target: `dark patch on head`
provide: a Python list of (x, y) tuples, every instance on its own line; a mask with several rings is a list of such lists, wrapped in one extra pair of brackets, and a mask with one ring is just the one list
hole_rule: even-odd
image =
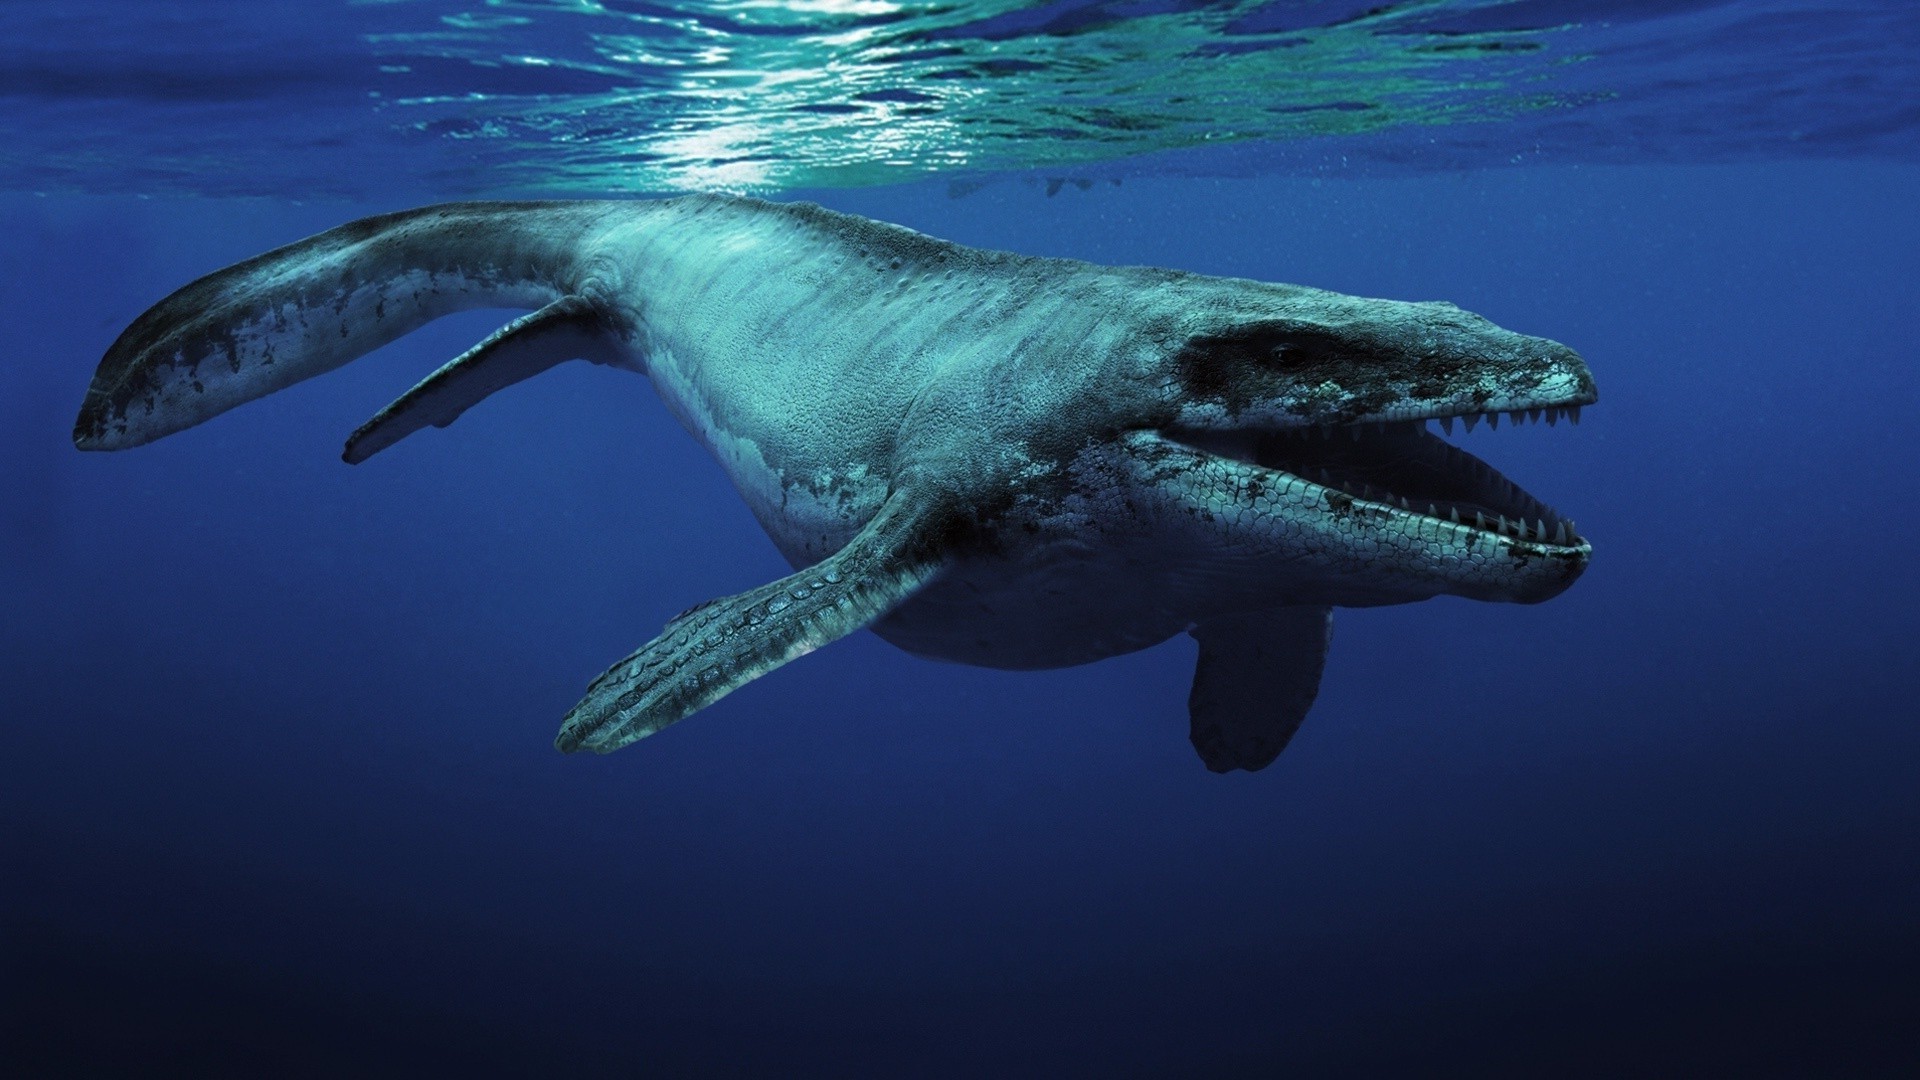
[(1219, 401), (1231, 416), (1272, 398), (1277, 390), (1275, 377), (1284, 378), (1295, 392), (1328, 383), (1336, 385), (1339, 412), (1355, 416), (1400, 397), (1383, 378), (1405, 364), (1405, 355), (1395, 350), (1384, 349), (1355, 335), (1337, 333), (1324, 328), (1268, 321), (1240, 326), (1221, 333), (1191, 337), (1174, 357), (1175, 366), (1190, 396)]
[(1458, 342), (1434, 342), (1414, 327), (1391, 323), (1339, 329), (1277, 321), (1241, 325), (1217, 334), (1198, 335), (1186, 341), (1174, 355), (1176, 370), (1191, 398), (1218, 402), (1231, 416), (1270, 402), (1283, 394), (1296, 400), (1298, 413), (1321, 423), (1341, 423), (1378, 412), (1407, 398), (1435, 400), (1453, 397), (1470, 390), (1476, 404), (1484, 404), (1492, 393), (1482, 384), (1485, 376), (1527, 366), (1525, 357), (1505, 355), (1502, 349), (1461, 348)]

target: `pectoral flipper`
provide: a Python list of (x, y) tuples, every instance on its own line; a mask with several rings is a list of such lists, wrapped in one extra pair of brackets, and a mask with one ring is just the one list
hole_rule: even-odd
[(1297, 730), (1316, 698), (1332, 633), (1331, 608), (1321, 606), (1294, 606), (1209, 618), (1189, 631), (1201, 645), (1189, 702), (1192, 743), (1210, 771), (1260, 770), (1277, 758)]
[(816, 565), (756, 589), (699, 605), (672, 619), (660, 635), (600, 676), (564, 721), (554, 745), (566, 753), (585, 748), (603, 754), (654, 733), (776, 667), (867, 626), (914, 593), (938, 572), (942, 553), (933, 526), (938, 512), (906, 493), (896, 492), (846, 547)]
[(567, 296), (513, 322), (436, 371), (377, 414), (349, 437), (342, 458), (355, 465), (425, 426), (446, 427), (471, 406), (491, 394), (572, 359), (606, 362), (616, 357), (615, 335), (607, 317), (596, 304), (580, 296)]

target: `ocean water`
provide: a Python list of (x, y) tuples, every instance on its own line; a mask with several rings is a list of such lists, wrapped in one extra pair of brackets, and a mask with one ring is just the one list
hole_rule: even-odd
[[(1914, 641), (1920, 264), (1920, 10), (1901, 2), (737, 2), (86, 3), (11, 3), (0, 23), (0, 313), (16, 354), (0, 368), (0, 1056), (5, 1076), (1907, 1076), (1920, 1068), (1920, 667)], [(1186, 742), (1191, 640), (1063, 671), (1011, 673), (919, 661), (862, 632), (774, 672), (656, 737), (601, 759), (556, 754), (550, 738), (586, 682), (684, 608), (787, 572), (718, 469), (631, 374), (562, 366), (353, 468), (337, 459), (343, 438), (394, 396), (512, 315), (482, 310), (448, 318), (345, 368), (136, 451), (80, 455), (68, 435), (94, 364), (140, 311), (197, 275), (356, 217), (442, 199), (690, 191), (805, 198), (977, 246), (1295, 282), (1377, 297), (1444, 300), (1581, 350), (1602, 393), (1579, 427), (1480, 430), (1455, 439), (1581, 522), (1594, 562), (1566, 595), (1532, 608), (1451, 600), (1341, 613), (1319, 703), (1286, 754), (1262, 773), (1209, 774)]]

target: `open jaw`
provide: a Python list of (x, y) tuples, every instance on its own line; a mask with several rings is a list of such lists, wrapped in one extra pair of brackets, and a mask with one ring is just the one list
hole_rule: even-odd
[(1194, 449), (1280, 472), (1387, 512), (1425, 521), (1436, 520), (1464, 534), (1486, 533), (1507, 541), (1575, 552), (1588, 546), (1570, 521), (1470, 453), (1451, 444), (1427, 428), (1431, 418), (1450, 434), (1458, 422), (1471, 432), (1482, 420), (1497, 428), (1503, 416), (1513, 424), (1579, 422), (1579, 405), (1490, 413), (1473, 413), (1380, 423), (1358, 422), (1263, 430), (1207, 431), (1188, 429), (1165, 432), (1167, 436)]

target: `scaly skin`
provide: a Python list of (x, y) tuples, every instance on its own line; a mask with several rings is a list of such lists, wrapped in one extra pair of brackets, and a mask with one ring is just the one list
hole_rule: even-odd
[[(1586, 365), (1564, 345), (1507, 331), (1450, 305), (1366, 299), (1293, 286), (975, 250), (818, 207), (696, 196), (660, 202), (453, 204), (354, 223), (210, 276), (176, 293), (133, 324), (103, 359), (75, 430), (82, 449), (114, 449), (146, 442), (338, 365), (451, 310), (483, 304), (543, 307), (541, 318), (444, 370), (356, 434), (355, 461), (428, 423), (445, 425), (485, 393), (575, 355), (647, 373), (679, 420), (714, 453), (784, 556), (803, 569), (846, 549), (891, 504), (888, 531), (855, 544), (847, 573), (862, 582), (857, 617), (828, 606), (789, 627), (757, 591), (735, 617), (707, 611), (615, 667), (576, 712), (561, 743), (607, 749), (666, 725), (792, 655), (865, 624), (915, 654), (1014, 669), (1081, 663), (1150, 645), (1206, 620), (1275, 607), (1394, 604), (1445, 594), (1533, 603), (1559, 593), (1584, 570), (1591, 548), (1556, 516), (1424, 433), (1424, 419), (1574, 408), (1596, 397)], [(1355, 484), (1405, 467), (1445, 495), (1433, 516)], [(696, 690), (634, 685), (733, 648)], [(1350, 461), (1313, 440), (1358, 435), (1370, 442)], [(1330, 461), (1353, 475), (1317, 483), (1298, 462)]]

